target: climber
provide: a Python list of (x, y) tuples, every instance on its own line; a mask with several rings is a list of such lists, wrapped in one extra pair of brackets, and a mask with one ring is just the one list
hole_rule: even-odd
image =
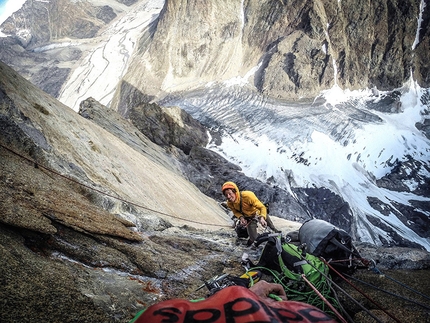
[(335, 323), (336, 321), (317, 308), (306, 303), (293, 301), (288, 301), (284, 290), (282, 286), (278, 284), (269, 283), (265, 281), (260, 281), (249, 288), (238, 286), (231, 286), (220, 290), (208, 298), (201, 301), (190, 301), (182, 299), (167, 300), (151, 306), (137, 314), (136, 317), (129, 323), (164, 322), (205, 322), (210, 323), (233, 322), (270, 322), (274, 323), (291, 322), (318, 322)]
[(247, 247), (251, 246), (257, 238), (257, 221), (264, 227), (267, 226), (275, 232), (279, 233), (280, 231), (276, 229), (268, 214), (265, 206), (256, 196), (252, 191), (240, 191), (235, 183), (229, 181), (224, 183), (222, 187), (222, 193), (227, 199), (227, 205), (232, 211), (236, 218), (238, 218), (243, 226), (246, 226), (249, 237), (247, 243)]

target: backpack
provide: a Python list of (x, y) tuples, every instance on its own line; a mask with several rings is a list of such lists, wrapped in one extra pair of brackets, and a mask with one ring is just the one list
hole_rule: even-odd
[(335, 226), (323, 220), (317, 219), (311, 219), (302, 224), (299, 230), (299, 239), (301, 244), (304, 245), (306, 252), (311, 254), (317, 257), (321, 257), (328, 261), (332, 267), (341, 272), (353, 273), (357, 267), (355, 260), (361, 260), (361, 256), (353, 245), (351, 236), (346, 231)]
[(270, 234), (266, 233), (259, 236), (256, 241), (257, 246), (266, 241), (266, 243), (257, 264), (250, 263), (251, 267), (250, 270), (260, 270), (264, 273), (274, 277), (274, 281), (283, 285), (289, 300), (302, 301), (318, 307), (320, 299), (309, 285), (303, 278), (302, 275), (326, 297), (332, 299), (328, 280), (329, 268), (321, 259), (302, 250), (297, 246), (286, 242), (284, 238), (277, 234)]
[(319, 259), (313, 255), (306, 252), (294, 244), (286, 243), (284, 239), (275, 234), (264, 233), (258, 237), (255, 243), (257, 246), (264, 242), (267, 242), (264, 248), (257, 264), (258, 267), (263, 267), (281, 273), (291, 280), (301, 280), (301, 275), (305, 274), (312, 283), (321, 279), (322, 274), (328, 274), (328, 267)]

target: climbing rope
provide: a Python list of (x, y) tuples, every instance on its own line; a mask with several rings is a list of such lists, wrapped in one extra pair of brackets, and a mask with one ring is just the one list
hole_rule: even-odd
[(371, 270), (376, 273), (380, 275), (382, 275), (387, 278), (394, 282), (411, 291), (429, 300), (430, 300), (430, 297), (420, 292), (415, 290), (399, 281), (381, 272), (376, 266), (375, 262), (373, 262), (373, 267), (371, 267)]
[(319, 291), (306, 277), (303, 273), (301, 276), (303, 279), (311, 288), (329, 307), (335, 314), (339, 319), (341, 322), (348, 323), (334, 307)]
[(359, 279), (346, 274), (343, 275), (350, 279), (358, 282), (364, 285), (374, 288), (374, 289), (387, 294), (398, 298), (409, 302), (422, 307), (428, 310), (430, 310), (430, 307), (426, 305), (411, 299), (395, 293), (382, 289), (381, 288), (369, 283)]
[(340, 273), (323, 258), (321, 258), (327, 266), (331, 269), (341, 278), (365, 297), (375, 305), (386, 314), (395, 321), (399, 323), (401, 323), (400, 321), (391, 314), (388, 312), (379, 304), (372, 299), (357, 287), (353, 284)]
[(108, 193), (80, 182), (79, 181), (62, 174), (33, 160), (33, 159), (27, 157), (7, 147), (0, 143), (0, 147), (4, 148), (7, 151), (33, 164), (37, 168), (43, 169), (55, 175), (63, 178), (69, 181), (91, 190), (95, 191), (103, 195), (137, 207), (148, 211), (169, 217), (181, 220), (187, 222), (192, 223), (209, 226), (226, 227), (230, 228), (232, 226), (226, 225), (215, 224), (209, 223), (205, 223), (197, 221), (186, 219), (176, 216), (159, 211), (136, 203)]

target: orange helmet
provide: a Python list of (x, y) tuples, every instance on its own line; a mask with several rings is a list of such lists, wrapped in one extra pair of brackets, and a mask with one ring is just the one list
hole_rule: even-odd
[(231, 190), (235, 191), (237, 190), (237, 186), (232, 182), (225, 182), (222, 187), (222, 192), (225, 193), (223, 192), (227, 189), (233, 189)]

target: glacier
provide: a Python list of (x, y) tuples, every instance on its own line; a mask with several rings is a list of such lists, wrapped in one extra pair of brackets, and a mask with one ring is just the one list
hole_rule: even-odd
[[(394, 111), (384, 112), (368, 108), (369, 102), (378, 105), (388, 93), (370, 89), (358, 91), (342, 90), (336, 86), (324, 92), (312, 102), (299, 104), (271, 101), (254, 93), (248, 92), (242, 83), (235, 80), (233, 85), (210, 84), (204, 90), (191, 93), (182, 93), (176, 99), (172, 94), (159, 102), (164, 105), (178, 105), (209, 128), (216, 129), (221, 133), (222, 143), (218, 145), (213, 142), (207, 146), (228, 160), (238, 164), (246, 175), (278, 186), (292, 193), (291, 187), (325, 187), (336, 193), (349, 203), (357, 222), (357, 236), (364, 242), (380, 245), (378, 236), (382, 236), (388, 241), (392, 241), (387, 233), (371, 224), (367, 219), (367, 215), (375, 216), (391, 227), (400, 235), (425, 247), (430, 251), (430, 240), (419, 236), (392, 213), (387, 217), (370, 206), (367, 197), (372, 196), (395, 209), (392, 201), (410, 206), (410, 200), (426, 201), (430, 199), (407, 192), (394, 192), (378, 187), (375, 181), (392, 171), (394, 161), (405, 161), (409, 156), (429, 166), (430, 156), (430, 140), (414, 126), (416, 122), (423, 122), (427, 105), (419, 99), (427, 92), (412, 81), (399, 90), (401, 94)], [(428, 209), (420, 211), (430, 217)], [(415, 183), (409, 183), (413, 188)]]

